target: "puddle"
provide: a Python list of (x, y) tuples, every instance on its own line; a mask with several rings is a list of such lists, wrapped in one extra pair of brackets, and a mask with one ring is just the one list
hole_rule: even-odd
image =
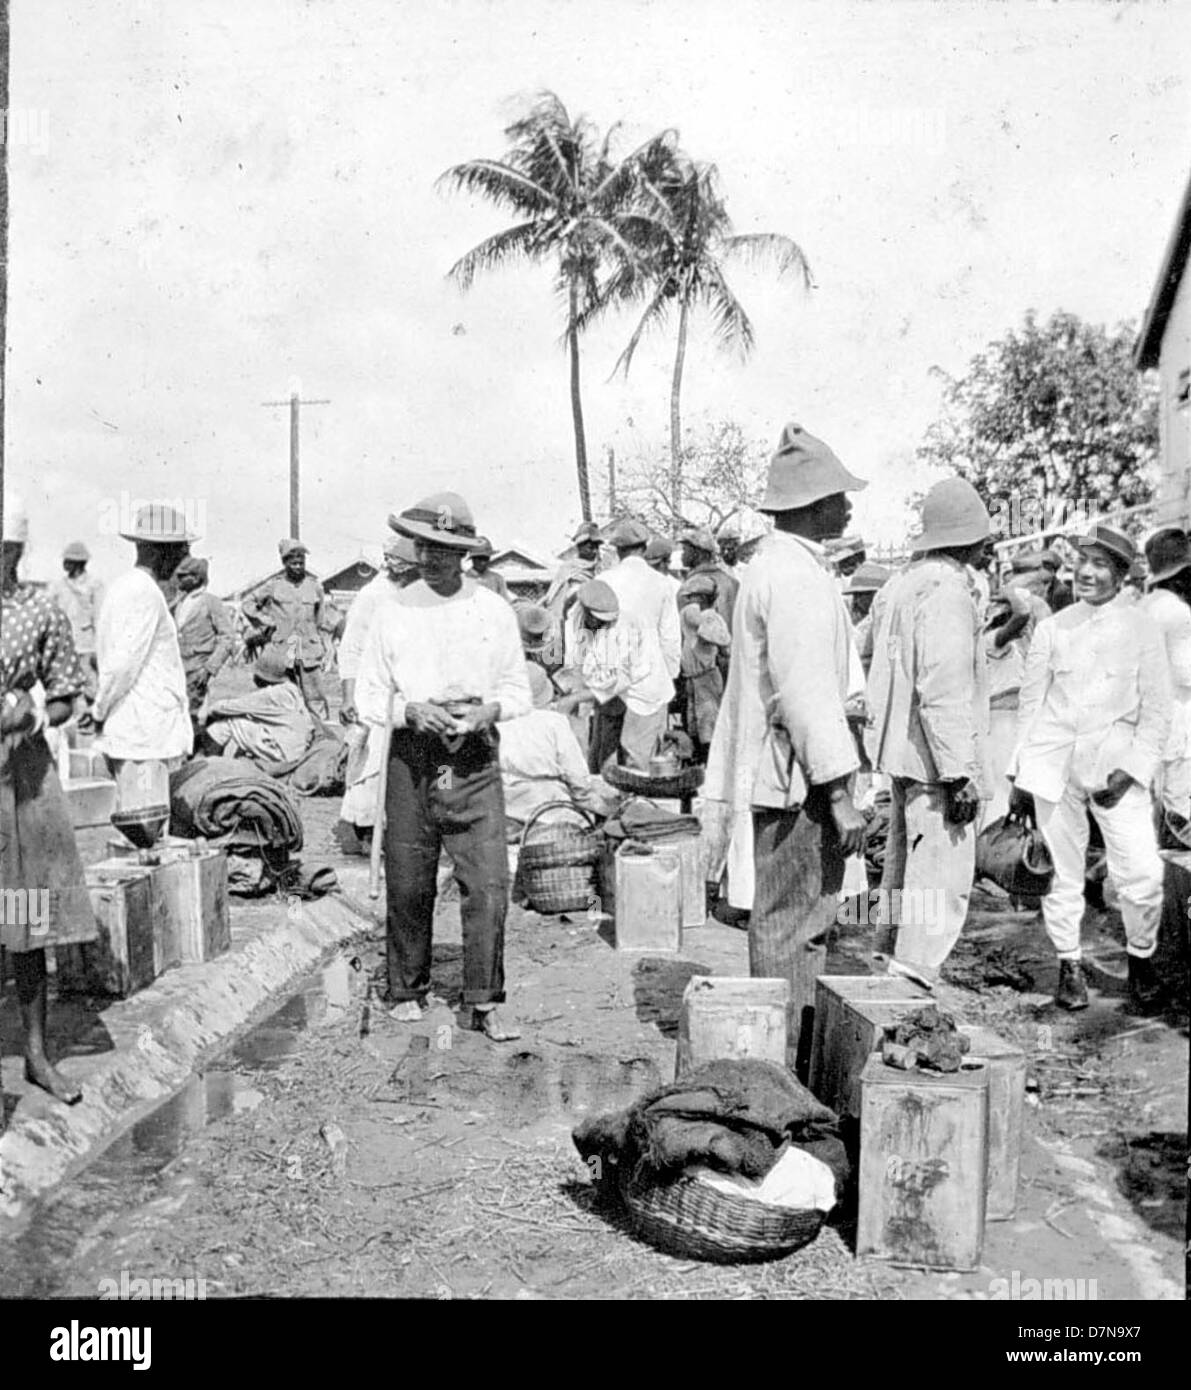
[(70, 1267), (85, 1241), (146, 1197), (139, 1189), (182, 1154), (193, 1134), (229, 1115), (254, 1110), (266, 1097), (252, 1082), (254, 1076), (275, 1070), (296, 1048), (301, 1032), (333, 1024), (345, 1014), (364, 978), (347, 958), (338, 957), (310, 978), (287, 1001), (214, 1061), (205, 1072), (193, 1075), (179, 1092), (124, 1132), (78, 1176), (49, 1201), (36, 1205), (17, 1233), (0, 1240), (0, 1297), (55, 1297), (78, 1292), (70, 1282)]

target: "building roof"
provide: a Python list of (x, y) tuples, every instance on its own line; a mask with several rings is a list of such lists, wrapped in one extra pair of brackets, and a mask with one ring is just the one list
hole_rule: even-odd
[(500, 570), (503, 574), (509, 571), (539, 571), (548, 572), (550, 567), (527, 550), (515, 547), (507, 547), (495, 552), (490, 561), (491, 568)]
[(1158, 366), (1163, 337), (1191, 252), (1191, 178), (1189, 178), (1182, 198), (1177, 217), (1165, 250), (1158, 278), (1142, 326), (1135, 352), (1136, 365), (1142, 369)]

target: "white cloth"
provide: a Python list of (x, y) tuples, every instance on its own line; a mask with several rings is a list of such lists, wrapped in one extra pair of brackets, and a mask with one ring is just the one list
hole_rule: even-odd
[(742, 578), (733, 633), (733, 653), (726, 690), (711, 746), (703, 790), (704, 798), (726, 802), (737, 811), (753, 806), (793, 809), (805, 801), (808, 785), (826, 783), (854, 772), (860, 763), (845, 714), (854, 648), (850, 619), (819, 544), (777, 531), (765, 538)]
[(1020, 788), (1057, 804), (1071, 780), (1090, 790), (1103, 789), (1112, 770), (1121, 769), (1148, 790), (1166, 748), (1172, 707), (1169, 672), (1163, 640), (1157, 628), (1136, 604), (1120, 596), (1098, 607), (1078, 601), (1037, 625), (1028, 654), (1019, 702), (1017, 745), (1008, 770)]
[(176, 628), (159, 586), (146, 571), (135, 568), (111, 583), (99, 613), (97, 632), (98, 683), (93, 713), (104, 729), (95, 742), (96, 750), (111, 758), (135, 761), (172, 758), (190, 754), (193, 747), (193, 730), (189, 716), (185, 677)]
[(600, 705), (619, 695), (634, 714), (648, 715), (668, 704), (668, 700), (659, 702), (641, 694), (648, 690), (651, 670), (647, 653), (648, 644), (635, 617), (621, 613), (613, 623), (592, 631), (579, 622), (580, 611), (576, 606), (568, 617), (566, 641), (566, 667), (578, 673), (582, 682)]
[(377, 609), (399, 602), (404, 589), (383, 571), (378, 574), (356, 594), (348, 611), (337, 655), (338, 672), (342, 680), (355, 679), (369, 628)]
[(96, 648), (98, 615), (103, 599), (103, 584), (86, 571), (76, 578), (64, 575), (49, 586), (50, 595), (66, 614), (70, 622), (76, 650), (80, 653), (93, 653)]
[(1117, 889), (1129, 955), (1147, 959), (1155, 952), (1163, 902), (1163, 864), (1157, 849), (1150, 796), (1146, 786), (1131, 785), (1115, 808), (1101, 808), (1090, 801), (1087, 788), (1072, 778), (1057, 802), (1035, 795), (1036, 821), (1051, 854), (1055, 871), (1051, 892), (1042, 900), (1044, 926), (1060, 960), (1080, 960), (1080, 929), (1085, 906), (1083, 895), (1089, 829), (1087, 817), (1090, 810), (1101, 829), (1105, 845), (1108, 876)]
[(718, 1191), (732, 1196), (743, 1197), (788, 1210), (815, 1210), (830, 1211), (835, 1205), (836, 1197), (834, 1173), (826, 1163), (801, 1148), (790, 1146), (763, 1178), (755, 1179), (736, 1173), (728, 1174), (702, 1166), (692, 1166), (690, 1174)]
[(674, 679), (679, 673), (681, 662), (681, 637), (678, 611), (670, 581), (649, 567), (640, 555), (631, 555), (601, 574), (600, 579), (611, 587), (619, 600), (621, 617), (628, 616), (639, 625), (643, 646), (643, 670), (641, 678), (625, 696), (626, 706), (635, 713), (651, 713), (670, 702), (674, 694)]
[(405, 704), (474, 697), (499, 704), (501, 722), (530, 713), (532, 701), (516, 614), (511, 605), (488, 589), (465, 579), (459, 592), (448, 598), (440, 597), (421, 580), (401, 591), (401, 600), (378, 609), (368, 630), (357, 671), (355, 701), (362, 722), (383, 728), (387, 719), (390, 693), (393, 693), (393, 727), (406, 728)]

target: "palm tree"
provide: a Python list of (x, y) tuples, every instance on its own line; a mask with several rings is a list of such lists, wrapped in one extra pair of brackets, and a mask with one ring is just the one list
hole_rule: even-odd
[(677, 342), (671, 382), (670, 423), (672, 508), (680, 515), (682, 506), (682, 460), (681, 391), (690, 317), (695, 308), (706, 307), (712, 315), (716, 340), (724, 349), (737, 351), (743, 360), (751, 353), (755, 341), (752, 323), (725, 277), (725, 261), (736, 259), (771, 266), (779, 277), (792, 272), (801, 276), (805, 288), (812, 288), (811, 272), (805, 254), (793, 240), (781, 234), (735, 234), (723, 200), (716, 167), (678, 156), (662, 165), (654, 165), (637, 184), (643, 207), (661, 219), (663, 230), (659, 237), (652, 219), (644, 231), (650, 247), (646, 274), (641, 272), (640, 261), (622, 261), (601, 289), (595, 313), (617, 302), (645, 302), (644, 311), (616, 365), (627, 374), (639, 342), (648, 327), (663, 321), (675, 305), (678, 311)]
[(621, 161), (613, 161), (609, 149), (615, 126), (603, 138), (584, 116), (572, 120), (559, 97), (547, 91), (539, 96), (526, 114), (505, 129), (509, 147), (504, 160), (476, 159), (451, 167), (440, 177), (439, 184), (482, 195), (520, 219), (513, 225), (479, 243), (447, 272), (466, 292), (477, 273), (520, 261), (554, 260), (557, 268), (556, 288), (566, 306), (565, 342), (570, 359), (570, 391), (581, 508), (585, 522), (592, 519), (587, 455), (580, 385), (579, 334), (598, 294), (600, 272), (613, 256), (620, 266), (639, 262), (636, 246), (658, 229), (659, 216), (635, 196), (641, 180), (658, 174), (673, 155), (673, 135), (669, 131), (650, 140)]

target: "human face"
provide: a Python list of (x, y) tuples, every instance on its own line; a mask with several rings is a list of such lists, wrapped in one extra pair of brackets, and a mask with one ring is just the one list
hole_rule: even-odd
[(597, 616), (587, 609), (583, 607), (582, 614), (582, 626), (588, 630), (594, 632), (611, 625), (610, 620)]
[(85, 568), (86, 562), (77, 560), (66, 560), (63, 567), (68, 578), (75, 578), (82, 574)]
[(286, 556), (283, 561), (283, 567), (286, 574), (291, 580), (297, 581), (302, 579), (306, 572), (306, 557), (304, 552), (296, 551)]
[(705, 555), (700, 551), (689, 541), (682, 541), (681, 546), (681, 560), (683, 568), (687, 570), (693, 569), (705, 559)]
[(178, 588), (184, 592), (188, 592), (198, 588), (200, 584), (200, 574), (191, 572), (178, 576), (176, 581)]
[(844, 492), (828, 496), (818, 504), (819, 526), (819, 539), (830, 539), (842, 536), (847, 529), (852, 515), (851, 503)]
[(1094, 606), (1100, 606), (1112, 600), (1119, 593), (1125, 576), (1109, 552), (1099, 545), (1092, 545), (1080, 550), (1074, 573), (1074, 593), (1076, 598)]
[(490, 557), (484, 554), (477, 553), (473, 556), (472, 563), (474, 569), (476, 573), (482, 575), (486, 573), (490, 564)]
[(419, 539), (416, 543), (417, 561), (421, 576), (433, 591), (443, 594), (454, 593), (460, 586), (464, 553), (460, 550)]
[(737, 540), (730, 538), (722, 538), (719, 544), (721, 556), (725, 564), (732, 566), (736, 564), (739, 553), (739, 544)]
[(601, 548), (601, 543), (594, 539), (587, 539), (578, 543), (576, 548), (579, 559), (585, 562), (589, 562), (598, 558)]

